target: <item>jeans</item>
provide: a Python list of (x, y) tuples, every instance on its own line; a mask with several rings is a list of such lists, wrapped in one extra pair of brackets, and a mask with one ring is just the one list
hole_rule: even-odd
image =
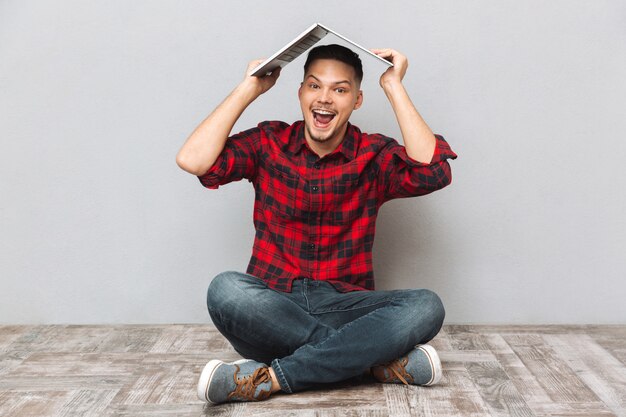
[(239, 272), (224, 272), (213, 279), (208, 289), (207, 302), (209, 313), (216, 327), (243, 357), (271, 365), (283, 391), (290, 393), (321, 384), (340, 381), (361, 375), (370, 367), (388, 362), (403, 356), (416, 345), (430, 340), (440, 331), (445, 313), (441, 300), (434, 292), (425, 289), (409, 290), (339, 292), (328, 282), (305, 279), (294, 281), (291, 294), (270, 289), (261, 279)]

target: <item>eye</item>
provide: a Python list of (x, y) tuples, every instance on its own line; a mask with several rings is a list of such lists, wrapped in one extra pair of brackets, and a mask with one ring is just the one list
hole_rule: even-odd
[(310, 83), (309, 86), (312, 89), (318, 89), (319, 87), (318, 85), (314, 83)]
[(348, 91), (344, 88), (337, 88), (335, 91), (338, 93), (342, 94)]

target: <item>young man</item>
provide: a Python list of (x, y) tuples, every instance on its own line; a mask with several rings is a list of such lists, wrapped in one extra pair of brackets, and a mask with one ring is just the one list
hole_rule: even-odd
[[(374, 291), (372, 256), (376, 216), (381, 205), (390, 199), (428, 194), (451, 183), (451, 174), (447, 159), (457, 157), (442, 137), (433, 134), (412, 103), (402, 83), (408, 64), (406, 57), (391, 48), (372, 51), (394, 63), (379, 79), (396, 115), (405, 146), (386, 136), (365, 134), (349, 123), (350, 114), (362, 105), (362, 66), (358, 55), (343, 46), (329, 45), (315, 48), (308, 55), (298, 95), (304, 119), (291, 125), (281, 122), (264, 122), (252, 129), (229, 137), (232, 128), (246, 107), (275, 84), (281, 70), (260, 78), (247, 76), (192, 134), (177, 155), (179, 167), (197, 176), (205, 187), (212, 188), (244, 178), (253, 183), (255, 191), (254, 221), (256, 236), (247, 273), (225, 272), (212, 279), (207, 296), (208, 309), (215, 326), (245, 359), (231, 363), (213, 360), (205, 366), (198, 384), (198, 397), (210, 403), (262, 400), (277, 391), (292, 393), (315, 385), (348, 379), (369, 370), (381, 382), (426, 385), (436, 384), (442, 375), (441, 364), (434, 347), (425, 344), (439, 332), (445, 315), (440, 298), (429, 290)], [(261, 60), (251, 62), (248, 70), (259, 64)]]

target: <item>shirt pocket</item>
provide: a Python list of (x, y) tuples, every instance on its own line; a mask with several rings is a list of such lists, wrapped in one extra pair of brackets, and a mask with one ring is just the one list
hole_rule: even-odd
[(361, 183), (361, 179), (357, 177), (352, 179), (336, 179), (332, 181), (333, 204), (331, 206), (331, 219), (334, 224), (349, 224), (358, 218), (362, 217), (363, 213), (366, 208), (366, 194)]
[(265, 210), (270, 211), (285, 219), (296, 220), (302, 220), (305, 216), (305, 211), (306, 201), (303, 197), (304, 193), (304, 186), (303, 182), (297, 174), (276, 168), (275, 166), (267, 165), (268, 174), (266, 184), (262, 185), (265, 191), (263, 194), (263, 205)]

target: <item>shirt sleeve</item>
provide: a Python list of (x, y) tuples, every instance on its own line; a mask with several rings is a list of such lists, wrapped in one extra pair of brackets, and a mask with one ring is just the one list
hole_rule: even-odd
[(240, 180), (244, 178), (251, 180), (256, 174), (258, 149), (260, 142), (260, 129), (256, 127), (231, 136), (227, 140), (223, 150), (211, 168), (205, 174), (198, 176), (202, 185), (211, 189), (217, 189), (221, 185)]
[(436, 139), (435, 151), (430, 163), (422, 163), (414, 160), (408, 156), (405, 147), (392, 140), (383, 152), (381, 165), (383, 202), (391, 199), (425, 195), (445, 187), (450, 184), (452, 179), (450, 166), (446, 160), (451, 159), (456, 159), (457, 155), (452, 151), (449, 145), (441, 135), (435, 135)]

